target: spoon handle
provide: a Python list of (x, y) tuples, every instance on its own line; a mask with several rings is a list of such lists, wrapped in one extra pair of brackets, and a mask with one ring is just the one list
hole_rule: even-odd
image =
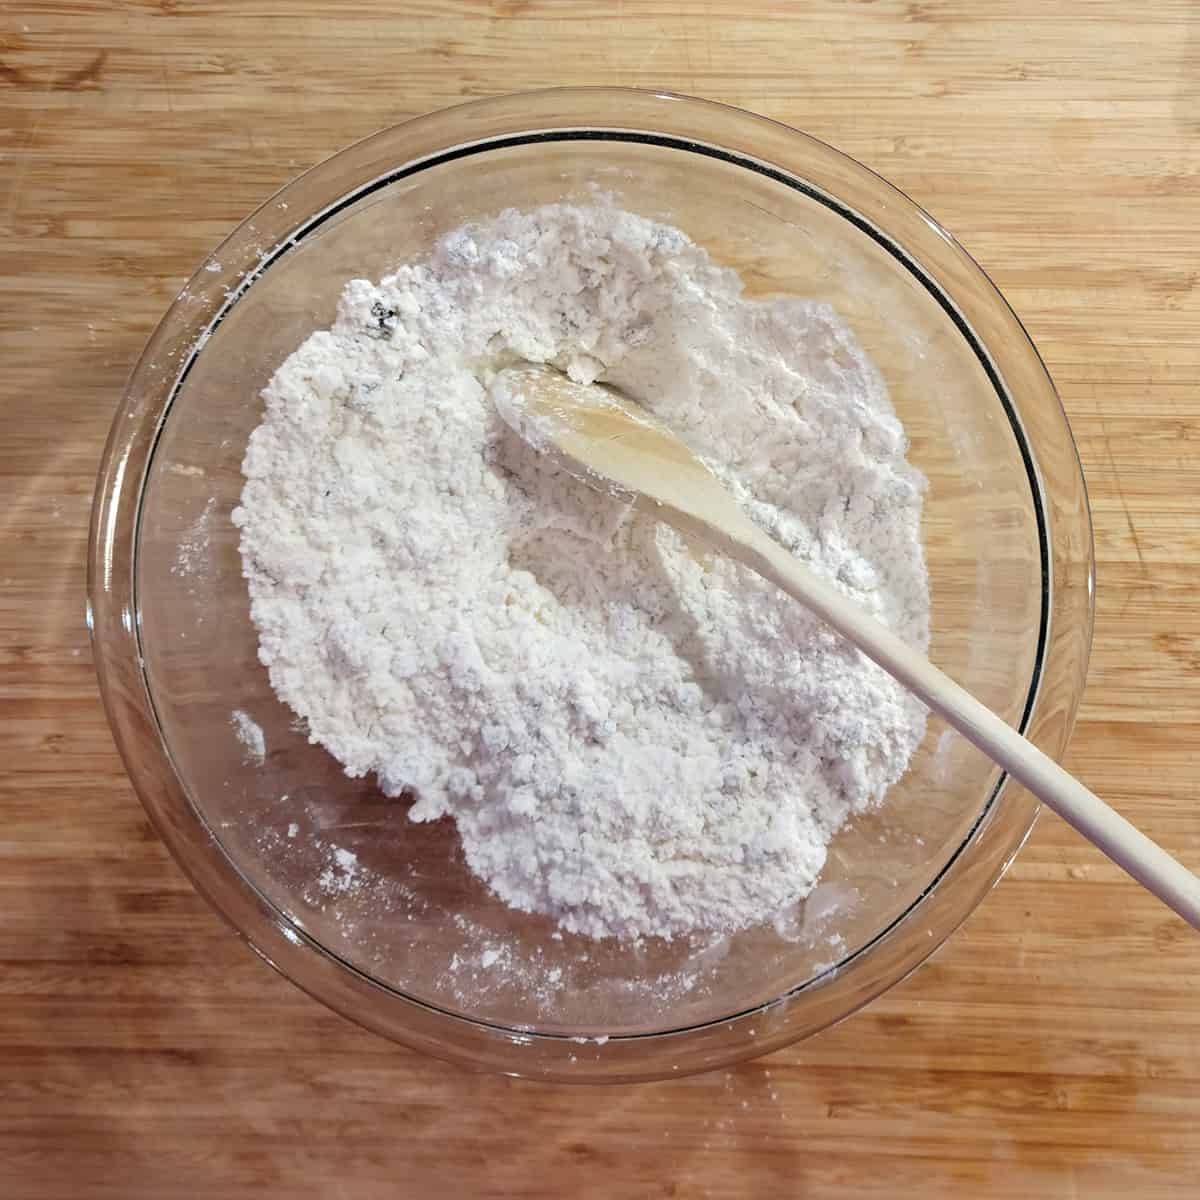
[(804, 566), (749, 521), (735, 530), (706, 524), (706, 536), (722, 545), (728, 553), (803, 603), (942, 716), (975, 745), (1195, 928), (1200, 929), (1200, 879), (980, 702), (873, 617)]

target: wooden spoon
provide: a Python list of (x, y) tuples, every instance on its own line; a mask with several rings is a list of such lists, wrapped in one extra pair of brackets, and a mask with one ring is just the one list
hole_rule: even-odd
[(944, 718), (999, 765), (1195, 928), (1200, 928), (1200, 880), (1042, 752), (873, 617), (803, 565), (750, 520), (722, 484), (677, 436), (629, 399), (606, 387), (578, 385), (551, 367), (525, 365), (498, 372), (491, 395), (502, 418), (533, 447), (548, 454), (573, 475), (609, 494), (645, 497), (655, 505), (654, 515), (754, 570), (812, 610)]

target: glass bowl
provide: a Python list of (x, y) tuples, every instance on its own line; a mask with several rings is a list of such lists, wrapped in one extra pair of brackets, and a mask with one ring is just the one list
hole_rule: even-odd
[[(904, 976), (940, 945), (994, 884), (1031, 829), (1037, 804), (938, 719), (881, 811), (858, 818), (834, 839), (820, 884), (803, 906), (740, 935), (621, 945), (559, 934), (548, 920), (508, 910), (464, 866), (452, 823), (416, 825), (368, 779), (350, 781), (274, 697), (258, 655), (231, 515), (242, 488), (241, 456), (262, 409), (259, 392), (277, 366), (313, 329), (328, 326), (345, 280), (375, 277), (423, 252), (440, 233), (502, 209), (609, 192), (631, 210), (676, 224), (741, 274), (751, 294), (789, 293), (829, 301), (849, 323), (884, 375), (911, 442), (910, 458), (930, 480), (922, 527), (930, 571), (934, 661), (1053, 756), (1065, 748), (1084, 681), (1092, 622), (1092, 538), (1085, 489), (1068, 424), (1044, 367), (1018, 320), (977, 265), (930, 217), (872, 172), (803, 133), (737, 110), (680, 96), (584, 88), (514, 96), (461, 105), (374, 135), (301, 176), (249, 217), (205, 262), (164, 317), (136, 368), (109, 438), (98, 486), (90, 550), (89, 607), (104, 702), (130, 775), (159, 832), (200, 891), (267, 960), (311, 995), (375, 1031), (434, 1055), (518, 1075), (574, 1081), (637, 1080), (702, 1070), (778, 1048), (843, 1018)], [(238, 732), (246, 719), (263, 730), (262, 754)], [(339, 849), (357, 856), (349, 879)]]

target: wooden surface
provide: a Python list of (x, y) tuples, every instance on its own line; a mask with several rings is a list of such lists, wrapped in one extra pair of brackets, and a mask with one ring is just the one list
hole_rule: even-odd
[(903, 186), (958, 235), (1005, 291), (1045, 356), (1074, 424), (1094, 506), (1098, 560), (1096, 643), (1086, 700), (1068, 763), (1082, 778), (1194, 868), (1200, 867), (1200, 504), (1200, 9), (1193, 2), (1056, 5), (1040, 0), (845, 3), (415, 0), (399, 3), (51, 1), (0, 5), (0, 717), (0, 1193), (5, 1197), (132, 1197), (661, 1196), (1184, 1197), (1200, 1184), (1200, 939), (1049, 816), (996, 892), (930, 964), (863, 1014), (807, 1043), (732, 1071), (660, 1085), (583, 1091), (471, 1076), (391, 1046), (323, 1010), (259, 962), (197, 899), (148, 826), (115, 754), (98, 701), (83, 617), (85, 535), (94, 471), (126, 373), (160, 314), (204, 253), (258, 201), (301, 169), (373, 129), (462, 98), (569, 81), (664, 86), (738, 104), (811, 130)]

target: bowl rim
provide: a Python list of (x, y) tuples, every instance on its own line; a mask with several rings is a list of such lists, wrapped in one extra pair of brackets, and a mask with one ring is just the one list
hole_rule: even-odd
[[(616, 88), (560, 88), (467, 102), (385, 129), (349, 146), (291, 181), (242, 222), (198, 269), (156, 328), (132, 373), (108, 438), (97, 482), (88, 553), (88, 619), (103, 701), (127, 770), (150, 818), (192, 883), (258, 954), (298, 986), (357, 1023), (435, 1056), (531, 1077), (582, 1082), (661, 1078), (708, 1069), (776, 1049), (848, 1016), (919, 966), (973, 910), (999, 879), (1032, 830), (1038, 805), (1001, 774), (965, 838), (912, 904), (870, 940), (823, 973), (760, 1006), (686, 1028), (584, 1039), (504, 1026), (443, 1009), (375, 980), (295, 926), (242, 872), (188, 797), (159, 724), (143, 661), (137, 587), (138, 538), (145, 482), (173, 400), (213, 331), (270, 266), (342, 209), (409, 175), (450, 160), (529, 142), (596, 139), (646, 142), (718, 158), (794, 187), (831, 208), (889, 251), (935, 298), (975, 352), (1007, 413), (1028, 474), (1042, 555), (1041, 620), (1033, 672), (1019, 728), (1057, 757), (1069, 739), (1090, 651), (1094, 594), (1091, 516), (1076, 446), (1047, 370), (1023, 326), (981, 268), (935, 220), (878, 174), (808, 134), (738, 108), (671, 93)], [(1076, 558), (1065, 564), (1085, 592), (1082, 639), (1074, 638), (1075, 662), (1061, 669), (1075, 681), (1064, 699), (1054, 679), (1054, 714), (1035, 729), (1055, 634), (1054, 605), (1057, 550), (1052, 525), (1064, 517), (1052, 506), (1027, 426), (1031, 421), (1065, 435), (1085, 531)], [(329, 202), (295, 220), (286, 197), (319, 182)], [(1019, 404), (1007, 379), (1027, 378), (1040, 403)], [(975, 328), (984, 316), (1010, 335), (995, 346)], [(943, 883), (954, 876), (967, 883), (960, 902), (947, 908)], [(904, 243), (883, 228), (880, 214), (906, 225)], [(901, 954), (894, 933), (926, 928)], [(854, 196), (854, 205), (830, 188), (840, 184)], [(819, 1000), (805, 1015), (800, 997)], [(1003, 798), (1006, 829), (995, 819)], [(700, 136), (719, 127), (721, 140)], [(965, 874), (969, 850), (978, 859)]]

